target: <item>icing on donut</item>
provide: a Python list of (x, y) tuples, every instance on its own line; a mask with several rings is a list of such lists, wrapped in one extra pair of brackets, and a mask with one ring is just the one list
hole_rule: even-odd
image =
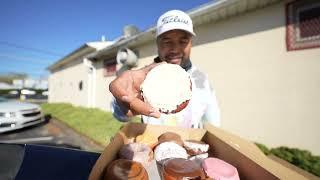
[(196, 155), (206, 153), (208, 151), (209, 147), (209, 145), (201, 141), (191, 140), (186, 140), (188, 141), (184, 141), (184, 146), (188, 153), (188, 154), (192, 155)]
[(177, 144), (173, 142), (165, 142), (160, 144), (155, 148), (154, 153), (154, 155), (157, 162), (161, 162), (166, 159), (171, 158), (180, 158), (187, 159), (188, 157), (188, 155), (185, 149)]
[(159, 110), (160, 112), (168, 114), (172, 113), (176, 113), (182, 110), (187, 106), (190, 99), (192, 95), (192, 87), (191, 80), (188, 73), (182, 68), (178, 65), (174, 64), (161, 64), (152, 69), (147, 75), (140, 87), (141, 93), (144, 101), (148, 103), (153, 107)]

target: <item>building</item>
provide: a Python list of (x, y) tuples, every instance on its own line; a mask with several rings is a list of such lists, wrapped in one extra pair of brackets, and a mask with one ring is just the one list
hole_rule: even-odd
[[(110, 41), (102, 41), (100, 42), (93, 42), (87, 43), (83, 45), (77, 49), (55, 63), (48, 67), (48, 69), (51, 73), (48, 79), (49, 83), (49, 93), (48, 102), (54, 103), (55, 102), (66, 102), (81, 106), (90, 107), (100, 107), (103, 109), (107, 109), (100, 106), (96, 106), (96, 98), (99, 97), (94, 94), (97, 94), (96, 89), (96, 82), (100, 82), (101, 84), (102, 79), (97, 76), (96, 67), (92, 65), (95, 64), (84, 57), (91, 53), (102, 49), (114, 43)], [(101, 79), (99, 81), (93, 81), (97, 78)]]
[[(320, 154), (320, 149), (318, 128), (320, 124), (320, 94), (320, 28), (319, 1), (254, 0), (222, 0), (212, 2), (193, 9), (188, 12), (194, 21), (195, 31), (197, 35), (194, 40), (191, 58), (194, 64), (207, 73), (216, 93), (221, 110), (222, 122), (222, 128), (248, 139), (265, 144), (271, 147), (283, 145), (311, 150), (314, 154)], [(115, 77), (116, 72), (126, 67), (116, 62), (118, 52), (123, 53), (123, 49), (133, 52), (139, 58), (136, 69), (152, 62), (156, 55), (155, 32), (155, 26), (143, 32), (136, 32), (100, 50), (89, 53), (89, 47), (79, 49), (66, 58), (57, 62), (60, 66), (55, 65), (48, 68), (52, 71), (49, 80), (50, 91), (49, 102), (66, 102), (89, 107), (97, 107), (108, 111), (112, 97), (108, 89), (108, 85)]]
[(0, 90), (5, 90), (14, 89), (14, 85), (13, 87), (12, 85), (5, 82), (0, 82)]

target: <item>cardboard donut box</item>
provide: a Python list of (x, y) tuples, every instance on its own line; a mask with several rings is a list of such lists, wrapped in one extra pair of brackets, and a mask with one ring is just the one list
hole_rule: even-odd
[[(267, 157), (259, 150), (255, 144), (237, 136), (209, 124), (205, 124), (204, 129), (187, 129), (168, 126), (159, 126), (136, 123), (126, 123), (114, 137), (101, 155), (92, 169), (89, 178), (91, 180), (97, 180), (102, 178), (108, 164), (117, 158), (117, 154), (121, 147), (137, 136), (146, 133), (151, 133), (157, 137), (166, 132), (174, 132), (180, 135), (183, 140), (201, 140), (209, 144), (209, 156), (221, 159), (236, 167), (238, 171), (241, 180), (243, 179), (266, 180), (280, 179), (293, 180), (302, 180), (306, 178), (300, 174)], [(151, 176), (149, 179), (153, 179)]]

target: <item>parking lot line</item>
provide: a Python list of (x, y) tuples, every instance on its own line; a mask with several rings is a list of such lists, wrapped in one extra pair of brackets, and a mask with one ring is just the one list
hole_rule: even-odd
[(8, 140), (1, 140), (0, 143), (28, 143), (33, 142), (46, 141), (50, 141), (54, 139), (54, 137), (52, 136), (48, 136), (46, 137), (27, 138), (20, 139)]

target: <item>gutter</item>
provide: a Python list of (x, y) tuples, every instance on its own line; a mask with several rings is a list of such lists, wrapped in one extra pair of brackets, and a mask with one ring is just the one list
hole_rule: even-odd
[(88, 72), (88, 85), (87, 102), (87, 107), (91, 108), (95, 107), (96, 89), (96, 68), (93, 66), (91, 61), (86, 58), (84, 58), (83, 60), (83, 64), (88, 68), (87, 74)]
[[(195, 27), (207, 23), (211, 21), (217, 21), (223, 18), (233, 16), (242, 12), (237, 11), (228, 13), (224, 15), (220, 15), (219, 11), (238, 4), (236, 3), (243, 3), (246, 7), (243, 12), (247, 11), (252, 10), (248, 5), (252, 0), (218, 0), (220, 1), (215, 1), (207, 3), (195, 8), (188, 11), (187, 12), (190, 16), (193, 21)], [(156, 25), (144, 31), (137, 34), (115, 43), (112, 45), (99, 51), (92, 53), (87, 56), (90, 59), (98, 60), (104, 57), (113, 56), (111, 55), (116, 54), (118, 49), (124, 47), (130, 48), (140, 44), (142, 44), (155, 39), (156, 29)], [(265, 0), (254, 0), (258, 5), (253, 9), (261, 7), (280, 1), (281, 0), (269, 0), (265, 3), (261, 3)], [(214, 17), (212, 13), (217, 13)]]
[[(106, 56), (117, 52), (119, 46), (120, 47), (134, 46), (137, 44), (141, 44), (152, 40), (155, 39), (156, 30), (156, 26), (153, 26), (145, 31), (137, 34), (128, 38), (127, 38), (99, 51), (92, 53), (87, 56), (90, 59), (99, 59), (103, 56)], [(213, 2), (215, 3), (210, 2), (201, 6), (186, 12), (190, 15), (190, 16), (196, 25), (200, 25), (202, 23), (197, 23), (196, 17), (197, 18), (213, 10), (217, 10), (218, 9), (223, 8), (239, 1), (240, 0), (219, 0), (221, 1)], [(142, 38), (145, 37), (145, 39)]]
[(86, 44), (80, 46), (77, 50), (67, 55), (60, 60), (51, 65), (46, 68), (47, 70), (52, 71), (67, 63), (79, 57), (88, 53), (90, 53), (90, 51), (95, 51), (95, 48), (91, 47)]

